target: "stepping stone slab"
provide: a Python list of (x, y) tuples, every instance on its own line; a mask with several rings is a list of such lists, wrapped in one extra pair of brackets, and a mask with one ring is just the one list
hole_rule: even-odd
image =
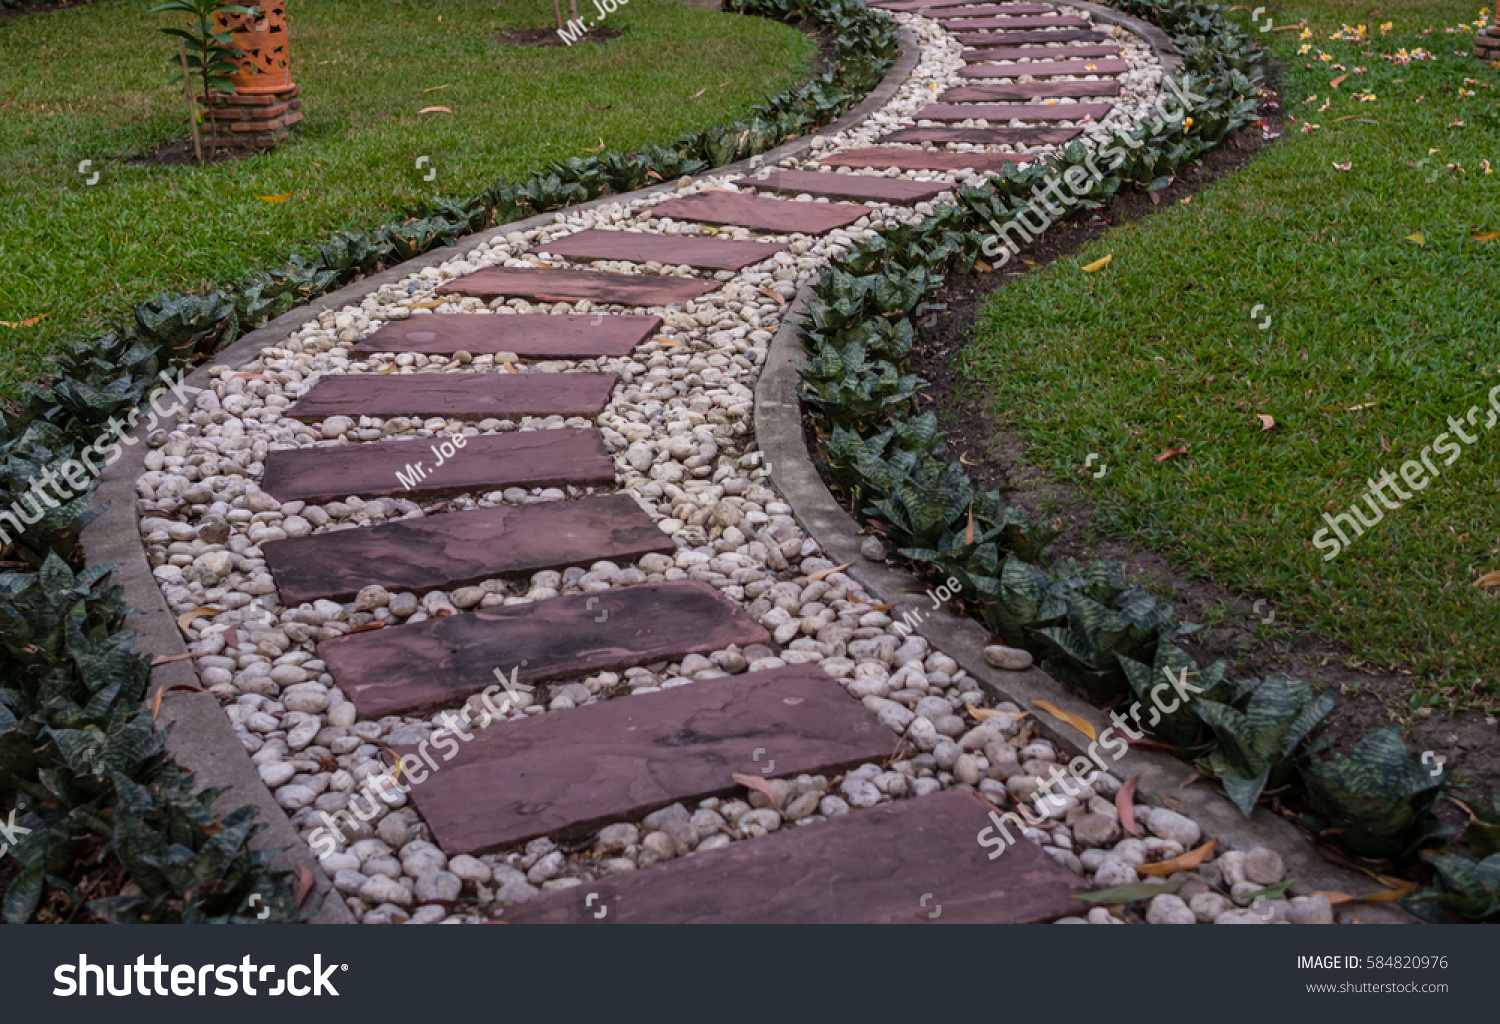
[(723, 649), (728, 646), (767, 642), (770, 636), (742, 608), (702, 581), (683, 580), (619, 588), (592, 594), (570, 594), (523, 605), (490, 608), (342, 637), (319, 644), (318, 653), (362, 718), (419, 713), (459, 703), (496, 682), (496, 669), (524, 684), (577, 677)]
[(1019, 47), (998, 47), (967, 50), (960, 55), (967, 62), (1010, 60), (1039, 60), (1059, 58), (1064, 59), (1113, 56), (1122, 52), (1118, 45), (1093, 45), (1065, 46)]
[(956, 121), (972, 119), (1006, 122), (1017, 119), (1028, 121), (1073, 121), (1088, 118), (1101, 121), (1114, 107), (1110, 104), (1067, 103), (1062, 104), (973, 105), (959, 104), (934, 104), (920, 110), (915, 116), (917, 120)]
[(1047, 82), (988, 84), (950, 89), (939, 98), (944, 103), (965, 102), (1021, 101), (1039, 97), (1050, 98), (1077, 98), (1120, 95), (1120, 84), (1114, 81), (1090, 81), (1086, 82)]
[(652, 215), (718, 225), (731, 225), (780, 233), (798, 233), (817, 235), (848, 225), (871, 212), (866, 206), (852, 204), (802, 203), (761, 196), (723, 191), (711, 191), (666, 201), (651, 208)]
[(958, 74), (966, 78), (1016, 78), (1026, 74), (1035, 77), (1052, 77), (1070, 75), (1105, 75), (1120, 74), (1128, 71), (1128, 65), (1122, 60), (1101, 58), (1096, 60), (1085, 59), (1062, 61), (1034, 61), (1022, 64), (997, 65), (987, 64), (968, 65), (959, 69)]
[(877, 201), (900, 205), (911, 205), (957, 187), (947, 182), (925, 182), (852, 174), (823, 173), (804, 171), (776, 171), (762, 178), (757, 176), (738, 179), (733, 183), (739, 188), (752, 187), (760, 190), (796, 194), (807, 194), (839, 199)]
[[(1035, 4), (993, 4), (971, 3), (963, 6), (950, 6), (934, 9), (930, 17), (943, 23), (956, 19), (987, 17), (1004, 17), (1050, 15), (1060, 15), (1058, 8)], [(919, 14), (921, 10), (920, 4), (916, 9)]]
[(349, 350), (356, 355), (375, 352), (413, 352), (446, 356), (461, 351), (475, 355), (508, 352), (524, 358), (553, 359), (575, 359), (626, 355), (656, 332), (662, 322), (661, 317), (633, 315), (465, 314), (430, 314), (387, 324)]
[(459, 419), (516, 418), (523, 416), (596, 416), (602, 411), (618, 378), (614, 373), (526, 373), (470, 372), (460, 373), (370, 374), (339, 374), (321, 377), (306, 394), (285, 411), (286, 416), (309, 422), (320, 421), (330, 416), (421, 417), (440, 416)]
[(972, 32), (978, 30), (1047, 29), (1053, 28), (1066, 29), (1081, 29), (1091, 25), (1087, 19), (1069, 16), (1026, 16), (1024, 17), (996, 17), (950, 18), (940, 19), (944, 27), (952, 31)]
[(1015, 15), (1040, 14), (1056, 11), (1057, 8), (1049, 5), (1025, 3), (977, 5), (975, 0), (879, 0), (866, 5), (878, 9), (896, 11), (920, 11), (924, 9), (968, 8), (976, 6), (1001, 7)]
[(407, 519), (366, 528), (338, 531), (265, 543), (261, 546), (283, 603), (292, 606), (321, 599), (350, 600), (366, 585), (377, 584), (390, 590), (423, 593), (434, 589), (471, 585), (491, 578), (522, 575), (604, 560), (629, 563), (650, 552), (674, 553), (675, 545), (628, 494), (613, 494), (529, 505), (507, 505)]
[(956, 40), (966, 45), (983, 46), (1002, 46), (1026, 44), (1048, 44), (1072, 42), (1106, 42), (1112, 37), (1095, 30), (1079, 29), (991, 32), (964, 31), (964, 26), (950, 28)]
[(1083, 133), (1080, 128), (973, 128), (923, 127), (896, 130), (883, 139), (893, 143), (953, 143), (957, 142), (986, 145), (1026, 145), (1031, 146), (1063, 144)]
[(919, 150), (867, 148), (844, 151), (819, 160), (822, 165), (880, 169), (891, 167), (907, 169), (954, 170), (971, 168), (977, 171), (1001, 171), (1006, 165), (1031, 162), (1035, 157), (1023, 154), (999, 153), (945, 153)]
[(653, 307), (684, 303), (720, 288), (718, 282), (664, 275), (608, 273), (575, 269), (508, 267), (484, 269), (439, 286), (436, 293), (476, 296), (486, 299), (517, 298), (550, 302), (573, 302), (585, 299), (598, 303), (610, 303), (633, 307)]
[(268, 452), (261, 487), (280, 502), (299, 500), (320, 503), (354, 495), (367, 498), (397, 495), (410, 499), (519, 487), (614, 485), (614, 462), (607, 453), (602, 432), (592, 428), (563, 428), (472, 436), (439, 466), (439, 454), (431, 449), (451, 440), (445, 437), (322, 446)]
[[(447, 855), (485, 853), (542, 836), (564, 839), (586, 836), (612, 821), (637, 818), (677, 801), (690, 802), (739, 790), (732, 773), (761, 774), (774, 761), (774, 776), (836, 772), (893, 754), (901, 740), (830, 677), (814, 665), (798, 665), (715, 679), (528, 718), (491, 723), (460, 747), (451, 762), (441, 762), (424, 782), (413, 763), (411, 799)], [(395, 753), (419, 755), (417, 747), (401, 747)]]
[(576, 261), (620, 260), (641, 263), (652, 261), (665, 265), (685, 265), (704, 270), (735, 271), (763, 261), (787, 248), (781, 244), (687, 236), (677, 236), (631, 231), (611, 231), (590, 229), (555, 239), (530, 249), (530, 253), (548, 253)]
[(1054, 862), (1008, 822), (1014, 842), (995, 860), (987, 859), (994, 846), (981, 846), (976, 836), (991, 825), (989, 805), (968, 791), (951, 790), (892, 803), (734, 843), (720, 849), (539, 896), (504, 908), (504, 920), (513, 923), (742, 923), (791, 924), (831, 923), (996, 924), (1042, 923), (1085, 912), (1088, 906), (1073, 895), (1089, 888), (1083, 880)]

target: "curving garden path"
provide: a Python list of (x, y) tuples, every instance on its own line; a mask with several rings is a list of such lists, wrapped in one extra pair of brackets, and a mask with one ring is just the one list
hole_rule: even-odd
[[(978, 838), (997, 808), (1028, 797), (1061, 754), (1014, 704), (994, 708), (954, 659), (903, 628), (804, 533), (755, 449), (755, 385), (793, 298), (851, 243), (895, 223), (919, 221), (958, 184), (1078, 140), (1092, 144), (1145, 118), (1162, 82), (1161, 60), (1143, 40), (1065, 4), (881, 1), (921, 43), (921, 58), (889, 104), (855, 126), (813, 140), (810, 154), (742, 174), (685, 179), (675, 188), (558, 214), (551, 226), (505, 234), (306, 323), (239, 368), (216, 367), (187, 424), (154, 437), (138, 487), (147, 555), (208, 688), (218, 696), (259, 773), (362, 921), (1019, 921), (1080, 920), (1075, 891), (1137, 881), (1135, 868), (1195, 846), (1202, 830), (1184, 814), (1138, 806), (1142, 836), (1124, 837), (1111, 776), (1055, 804), (1050, 822), (995, 859)], [(1241, 892), (1281, 878), (1274, 853), (1233, 854), (1152, 910), (1153, 920), (1203, 921), (1238, 913), (1204, 879)], [(1327, 903), (1278, 906), (1280, 918), (1323, 919)]]

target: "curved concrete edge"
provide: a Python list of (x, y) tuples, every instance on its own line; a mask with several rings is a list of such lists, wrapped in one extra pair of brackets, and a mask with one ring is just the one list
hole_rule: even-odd
[(1077, 0), (1063, 0), (1066, 6), (1084, 10), (1095, 20), (1118, 26), (1146, 40), (1151, 46), (1162, 66), (1167, 77), (1176, 78), (1181, 74), (1184, 64), (1180, 52), (1165, 31), (1156, 25), (1108, 6)]
[[(215, 697), (204, 691), (184, 640), (147, 561), (137, 524), (135, 481), (144, 473), (145, 445), (131, 442), (120, 459), (102, 473), (95, 500), (107, 504), (107, 511), (86, 528), (80, 541), (88, 564), (116, 563), (112, 582), (124, 588), (126, 602), (132, 609), (125, 626), (137, 633), (136, 650), (160, 658), (180, 658), (152, 667), (150, 691), (164, 690), (158, 722), (171, 728), (167, 747), (177, 762), (192, 773), (201, 787), (225, 787), (214, 808), (224, 813), (249, 803), (257, 807), (266, 826), (251, 843), (254, 848), (280, 848), (273, 864), (296, 871), (306, 868), (315, 880), (311, 900), (323, 899), (311, 923), (355, 923), (353, 915), (264, 783)], [(439, 265), (494, 237), (547, 226), (563, 214), (676, 190), (677, 181), (607, 197), (492, 228), (354, 282), (270, 321), (208, 359), (185, 379), (190, 386), (208, 388), (210, 366), (239, 367), (319, 314), (359, 301), (366, 294), (430, 266)], [(753, 159), (711, 169), (710, 174), (748, 174), (763, 165), (805, 155), (816, 135), (837, 133), (855, 125), (886, 104), (917, 65), (921, 50), (914, 36), (902, 30), (900, 52), (881, 82), (849, 113), (811, 135), (796, 138)], [(148, 432), (143, 424), (127, 436), (142, 441)]]
[[(799, 322), (813, 296), (810, 288), (801, 289), (774, 338), (756, 390), (755, 411), (756, 439), (774, 483), (798, 521), (834, 563), (853, 563), (845, 572), (881, 601), (895, 606), (886, 613), (897, 620), (910, 611), (922, 614), (916, 632), (957, 662), (995, 702), (1009, 700), (1028, 710), (1040, 699), (1091, 722), (1099, 734), (1113, 723), (1101, 712), (1072, 694), (1037, 667), (1018, 673), (992, 668), (983, 657), (984, 648), (995, 641), (981, 624), (944, 606), (934, 608), (928, 584), (906, 571), (866, 559), (861, 553), (862, 529), (829, 492), (809, 456), (804, 439), (794, 360), (800, 358)], [(1301, 880), (1293, 891), (1302, 895), (1316, 890), (1355, 894), (1372, 888), (1369, 879), (1320, 858), (1300, 828), (1261, 807), (1248, 819), (1207, 780), (1188, 783), (1192, 768), (1168, 754), (1132, 748), (1111, 770), (1120, 779), (1138, 776), (1137, 793), (1194, 818), (1209, 834), (1238, 849), (1265, 845), (1280, 854), (1291, 877)], [(1344, 919), (1358, 918), (1365, 923), (1412, 923), (1417, 920), (1399, 908), (1382, 904), (1358, 904), (1334, 909)], [(1033, 718), (1059, 749), (1086, 757), (1087, 738), (1039, 711)]]

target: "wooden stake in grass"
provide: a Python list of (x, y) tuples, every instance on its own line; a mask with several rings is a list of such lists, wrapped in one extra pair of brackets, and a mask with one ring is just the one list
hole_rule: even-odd
[(188, 106), (189, 121), (197, 162), (201, 164), (203, 160), (203, 154), (200, 136), (197, 124), (197, 118), (187, 57), (185, 42), (179, 38), (179, 53), (182, 67), (184, 87)]

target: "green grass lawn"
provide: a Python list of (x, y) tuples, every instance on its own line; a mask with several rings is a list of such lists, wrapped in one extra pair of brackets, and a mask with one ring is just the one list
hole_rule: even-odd
[[(194, 167), (136, 166), (123, 161), (188, 135), (182, 87), (166, 84), (174, 43), (156, 30), (176, 16), (149, 13), (154, 0), (117, 0), (0, 22), (0, 151), (6, 171), (0, 182), (0, 322), (48, 316), (30, 327), (0, 327), (0, 394), (10, 394), (62, 340), (96, 334), (105, 320), (162, 289), (192, 291), (232, 282), (256, 266), (280, 266), (293, 249), (334, 231), (372, 229), (433, 194), (463, 198), (500, 179), (518, 179), (552, 161), (606, 149), (630, 151), (739, 116), (750, 106), (807, 78), (815, 47), (803, 33), (769, 20), (714, 13), (666, 0), (633, 0), (606, 19), (626, 34), (602, 44), (539, 48), (496, 45), (501, 29), (551, 25), (551, 3), (508, 0), (298, 0), (289, 10), (294, 79), (303, 91), (305, 120), (279, 149), (253, 159)], [(101, 176), (91, 187), (77, 169), (83, 159)], [(417, 113), (427, 106), (447, 106), (453, 113)], [(282, 205), (255, 198), (291, 193)]]
[[(1030, 461), (1077, 482), (1089, 452), (1102, 453), (1110, 472), (1091, 486), (1103, 531), (1174, 555), (1184, 568), (1289, 611), (1292, 624), (1343, 641), (1364, 661), (1414, 672), (1413, 704), (1500, 706), (1500, 589), (1475, 588), (1474, 581), (1500, 564), (1500, 426), (1485, 432), (1488, 393), (1500, 380), (1500, 331), (1496, 322), (1500, 243), (1472, 237), (1500, 230), (1500, 177), (1483, 162), (1500, 165), (1500, 74), (1468, 57), (1478, 3), (1407, 4), (1305, 0), (1273, 8), (1277, 25), (1310, 19), (1311, 38), (1285, 30), (1263, 34), (1284, 70), (1280, 101), (1290, 117), (1284, 137), (1246, 168), (1191, 199), (1107, 234), (1074, 256), (1015, 280), (990, 298), (963, 358), (973, 389), (1028, 443)], [(1473, 405), (1485, 411), (1451, 467), (1437, 455), (1438, 476), (1331, 561), (1312, 545), (1325, 513), (1345, 512), (1384, 469), (1396, 474)], [(1368, 44), (1329, 40), (1343, 22), (1367, 25)], [(1437, 59), (1400, 65), (1385, 57), (1422, 46)], [(1079, 268), (1110, 253), (1113, 261), (1097, 274)], [(1181, 445), (1188, 455), (1157, 462), (1154, 456)], [(1442, 32), (1467, 20), (1466, 32)]]

